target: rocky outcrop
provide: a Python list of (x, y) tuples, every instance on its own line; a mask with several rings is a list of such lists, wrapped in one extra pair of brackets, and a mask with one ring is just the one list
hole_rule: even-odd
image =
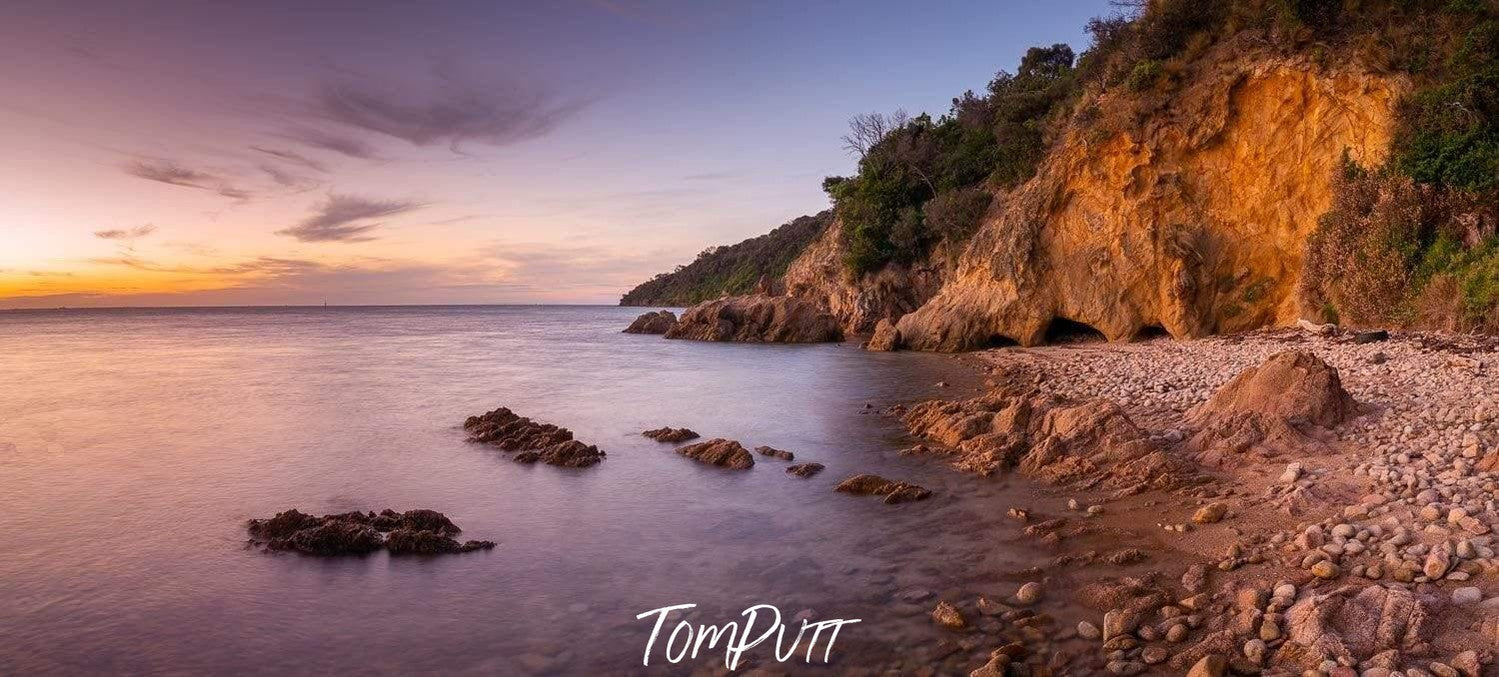
[(863, 346), (866, 350), (875, 351), (893, 351), (900, 348), (900, 334), (894, 323), (888, 319), (881, 319), (876, 325), (872, 337)]
[(1181, 486), (1195, 476), (1189, 465), (1168, 455), (1114, 403), (1101, 399), (1077, 402), (1051, 395), (1002, 390), (966, 401), (930, 401), (912, 406), (901, 418), (910, 432), (942, 446), (938, 450), (920, 446), (929, 453), (945, 454), (958, 469), (985, 475), (1013, 468), (1046, 482), (1080, 488), (1106, 488), (1128, 493)]
[(834, 342), (842, 340), (842, 333), (835, 319), (816, 304), (801, 298), (755, 294), (704, 302), (685, 311), (677, 325), (664, 334), (666, 338), (717, 341), (784, 343)]
[(1274, 355), (1261, 365), (1244, 371), (1218, 390), (1211, 398), (1188, 413), (1188, 421), (1199, 430), (1188, 443), (1202, 464), (1228, 468), (1248, 456), (1261, 460), (1287, 455), (1303, 455), (1317, 451), (1321, 445), (1303, 432), (1333, 428), (1357, 414), (1358, 405), (1342, 386), (1338, 371), (1310, 353), (1288, 351)]
[(379, 512), (351, 512), (314, 517), (291, 508), (271, 518), (250, 520), (247, 527), (252, 541), (274, 551), (293, 551), (315, 556), (330, 556), (368, 553), (384, 548), (394, 555), (409, 554), (447, 554), (494, 548), (495, 542), (472, 540), (460, 543), (453, 537), (462, 531), (444, 515), (436, 511), (421, 509), (398, 513), (389, 509)]
[(1303, 313), (1296, 298), (1306, 238), (1332, 203), (1332, 180), (1346, 153), (1363, 166), (1377, 166), (1387, 151), (1394, 126), (1393, 113), (1406, 82), (1347, 60), (1322, 66), (1306, 58), (1272, 53), (1240, 38), (1215, 46), (1177, 79), (1185, 84), (1168, 95), (1141, 102), (1122, 90), (1103, 94), (1084, 108), (1132, 114), (1098, 119), (1078, 115), (1067, 125), (1031, 180), (995, 198), (978, 231), (959, 252), (935, 254), (925, 268), (894, 267), (853, 281), (841, 268), (841, 224), (835, 222), (787, 271), (790, 293), (818, 301), (852, 331), (870, 331), (881, 318), (896, 322), (901, 346), (923, 350), (956, 351), (1010, 343), (1041, 345), (1062, 321), (1086, 325), (1113, 341), (1162, 332), (1184, 338), (1292, 323)]
[(676, 315), (668, 310), (661, 310), (652, 312), (647, 312), (637, 317), (623, 332), (635, 334), (665, 334), (678, 323)]
[(678, 448), (677, 453), (707, 464), (733, 469), (748, 469), (754, 466), (754, 460), (750, 453), (738, 441), (716, 438), (707, 441)]
[(544, 463), (555, 466), (580, 468), (594, 465), (605, 459), (605, 452), (592, 445), (575, 440), (571, 431), (552, 424), (542, 423), (517, 415), (507, 408), (501, 407), (481, 415), (468, 417), (463, 426), (470, 434), (469, 441), (494, 445), (505, 451), (519, 452), (512, 459), (521, 463)]
[(933, 492), (921, 486), (904, 482), (890, 480), (875, 474), (860, 474), (846, 479), (835, 487), (835, 491), (862, 496), (882, 496), (885, 504), (893, 504), (924, 500), (930, 497)]
[(880, 319), (893, 320), (920, 307), (941, 290), (949, 266), (945, 246), (931, 257), (930, 262), (914, 266), (892, 265), (852, 280), (844, 270), (843, 221), (834, 219), (817, 239), (786, 269), (785, 282), (789, 294), (813, 301), (833, 315), (847, 334), (860, 334), (872, 331)]
[(678, 443), (697, 438), (701, 435), (690, 429), (686, 428), (671, 428), (670, 426), (643, 431), (642, 435), (660, 442), (667, 443)]

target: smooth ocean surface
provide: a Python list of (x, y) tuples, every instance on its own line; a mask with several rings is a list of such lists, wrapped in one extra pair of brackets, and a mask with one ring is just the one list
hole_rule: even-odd
[[(755, 602), (776, 604), (787, 617), (809, 607), (820, 617), (864, 618), (841, 634), (830, 672), (934, 641), (927, 614), (934, 600), (903, 604), (895, 594), (913, 587), (939, 594), (1005, 583), (976, 575), (1010, 563), (1002, 543), (989, 542), (985, 527), (1003, 520), (998, 484), (958, 475), (932, 460), (899, 456), (905, 441), (896, 422), (865, 408), (973, 390), (975, 376), (949, 356), (861, 352), (855, 344), (802, 346), (709, 344), (619, 333), (641, 309), (602, 307), (397, 307), (361, 308), (21, 311), (0, 313), (0, 674), (412, 674), (637, 674), (651, 624), (634, 615), (667, 604), (698, 603), (703, 622), (725, 622)], [(306, 512), (430, 508), (444, 512), (472, 537), (499, 541), (494, 551), (434, 558), (313, 558), (247, 549), (244, 522), (296, 506)], [(566, 427), (609, 453), (603, 465), (581, 470), (515, 464), (499, 450), (463, 442), (463, 418), (499, 406)], [(750, 472), (702, 466), (637, 433), (662, 424), (784, 449), (829, 468), (810, 481), (787, 476), (782, 461), (760, 458)], [(919, 482), (938, 491), (934, 500), (900, 507), (834, 493), (836, 482), (861, 471)], [(671, 668), (674, 673), (723, 664), (719, 655)]]

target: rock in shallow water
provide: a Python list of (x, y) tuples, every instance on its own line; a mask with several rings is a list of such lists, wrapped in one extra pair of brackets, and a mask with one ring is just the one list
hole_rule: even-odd
[(637, 317), (623, 332), (635, 334), (664, 334), (676, 326), (678, 322), (676, 315), (670, 311), (663, 310), (652, 312), (647, 312)]
[(519, 451), (512, 459), (521, 463), (539, 462), (561, 467), (589, 467), (603, 460), (607, 453), (594, 446), (575, 440), (571, 431), (552, 424), (538, 422), (516, 414), (507, 408), (501, 407), (481, 415), (468, 417), (463, 426), (470, 434), (469, 441), (494, 445), (505, 451)]
[(757, 294), (747, 296), (729, 297), (701, 303), (685, 311), (677, 325), (665, 334), (665, 338), (710, 341), (802, 343), (842, 341), (842, 332), (835, 319), (815, 303), (798, 297)]
[(789, 466), (786, 469), (787, 474), (803, 478), (808, 478), (822, 471), (826, 467), (822, 464), (818, 463), (801, 463)]
[(760, 446), (755, 448), (756, 452), (762, 455), (788, 461), (794, 461), (794, 453), (767, 446)]
[(738, 441), (716, 438), (711, 440), (678, 448), (677, 453), (701, 462), (732, 469), (750, 469), (754, 464), (754, 460), (750, 453)]
[(700, 435), (694, 431), (685, 427), (681, 428), (671, 428), (670, 426), (643, 431), (642, 435), (660, 442), (667, 443), (678, 443), (698, 438)]
[(384, 548), (395, 554), (445, 554), (492, 548), (496, 545), (490, 541), (469, 541), (461, 544), (451, 537), (460, 532), (459, 528), (440, 512), (422, 509), (400, 513), (387, 509), (379, 513), (348, 512), (315, 517), (293, 509), (282, 512), (271, 518), (251, 520), (247, 526), (252, 542), (263, 544), (268, 550), (293, 551), (315, 556), (330, 556), (368, 553)]
[(884, 496), (884, 503), (891, 504), (923, 500), (931, 496), (931, 491), (923, 487), (905, 482), (893, 481), (874, 474), (861, 474), (846, 479), (835, 487), (835, 491), (857, 495), (871, 495)]

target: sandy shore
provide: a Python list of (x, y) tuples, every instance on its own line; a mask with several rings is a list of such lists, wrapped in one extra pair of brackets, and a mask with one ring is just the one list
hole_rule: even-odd
[[(953, 627), (954, 643), (969, 645), (976, 619), (999, 618), (1005, 629), (988, 635), (995, 650), (987, 664), (929, 663), (923, 672), (995, 674), (1193, 674), (1456, 675), (1499, 674), (1492, 655), (1499, 644), (1499, 563), (1491, 530), (1498, 523), (1499, 393), (1490, 377), (1499, 366), (1495, 338), (1397, 332), (1387, 340), (1357, 343), (1351, 333), (1319, 334), (1288, 328), (1198, 340), (997, 349), (963, 356), (991, 376), (987, 387), (1000, 391), (1020, 388), (1081, 402), (1102, 398), (1116, 404), (1170, 460), (1191, 466), (1197, 477), (1169, 490), (1128, 491), (1054, 483), (1034, 504), (1009, 506), (1035, 547), (1055, 553), (1051, 566), (1029, 573), (1036, 586), (1006, 600), (965, 599), (934, 611), (934, 623)], [(1288, 349), (1310, 353), (1334, 368), (1357, 407), (1351, 419), (1325, 430), (1296, 420), (1295, 447), (1268, 443), (1219, 456), (1209, 465), (1194, 437), (1205, 426), (1189, 414), (1238, 374)]]

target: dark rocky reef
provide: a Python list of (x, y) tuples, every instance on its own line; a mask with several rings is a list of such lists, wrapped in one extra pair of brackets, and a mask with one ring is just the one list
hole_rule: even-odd
[(932, 492), (924, 487), (904, 482), (890, 480), (874, 474), (860, 474), (846, 479), (834, 489), (839, 492), (863, 496), (871, 495), (883, 497), (886, 504), (893, 504), (928, 499)]
[(798, 297), (755, 294), (719, 299), (698, 304), (684, 312), (678, 324), (665, 334), (665, 338), (710, 341), (792, 343), (836, 342), (842, 340), (842, 333), (836, 319), (815, 303)]
[(463, 426), (470, 433), (469, 441), (494, 445), (503, 450), (519, 452), (512, 459), (523, 464), (540, 462), (555, 466), (580, 468), (594, 465), (605, 459), (606, 453), (594, 446), (575, 440), (571, 431), (552, 424), (542, 423), (517, 415), (507, 408), (501, 407), (482, 415), (468, 417)]
[(678, 453), (698, 461), (709, 464), (732, 469), (748, 469), (754, 466), (754, 460), (750, 453), (738, 441), (716, 438), (711, 440), (678, 448)]
[(643, 334), (665, 334), (679, 323), (675, 313), (664, 310), (647, 312), (637, 317), (622, 333)]
[(642, 435), (660, 442), (667, 443), (678, 443), (693, 439), (700, 437), (699, 433), (687, 428), (671, 428), (671, 426), (643, 431)]
[(279, 513), (272, 518), (250, 520), (247, 526), (252, 541), (272, 551), (292, 551), (315, 556), (332, 556), (370, 553), (384, 548), (392, 554), (447, 554), (494, 548), (495, 542), (472, 540), (460, 543), (452, 537), (461, 532), (460, 528), (440, 512), (424, 509), (411, 510), (401, 513), (388, 509), (375, 513), (348, 512), (317, 517), (292, 509)]

